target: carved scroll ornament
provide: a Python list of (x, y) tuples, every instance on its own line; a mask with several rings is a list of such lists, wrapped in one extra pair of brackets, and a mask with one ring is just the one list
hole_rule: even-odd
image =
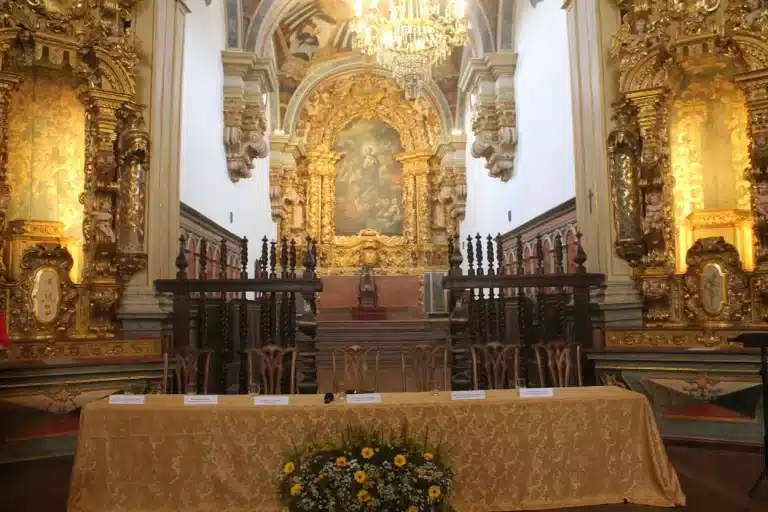
[(252, 177), (253, 160), (257, 158), (265, 158), (268, 154), (268, 146), (265, 136), (266, 127), (265, 108), (260, 98), (254, 98), (248, 101), (244, 97), (225, 98), (224, 109), (224, 143), (226, 152), (227, 166), (230, 178), (234, 182)]
[(490, 177), (499, 178), (505, 182), (512, 178), (514, 167), (514, 158), (517, 142), (516, 115), (513, 101), (504, 101), (478, 106), (473, 114), (472, 129), (475, 134), (475, 139), (471, 148), (472, 155), (476, 158), (485, 158)]

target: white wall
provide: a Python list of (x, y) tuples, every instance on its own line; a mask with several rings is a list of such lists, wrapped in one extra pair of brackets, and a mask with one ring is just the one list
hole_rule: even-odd
[[(181, 200), (238, 236), (247, 236), (249, 240), (249, 272), (251, 274), (253, 261), (261, 252), (261, 238), (265, 235), (271, 239), (276, 236), (276, 226), (271, 220), (269, 200), (269, 159), (256, 159), (252, 178), (232, 183), (228, 177), (223, 140), (223, 76), (221, 52), (225, 47), (224, 1), (217, 1), (206, 7), (204, 0), (189, 0), (188, 4), (191, 10), (186, 20), (182, 104), (181, 178)], [(234, 217), (230, 223), (230, 211)]]
[[(545, 0), (533, 8), (530, 1), (516, 1), (515, 49), (518, 54), (515, 78), (515, 97), (517, 113), (518, 143), (515, 159), (514, 177), (507, 183), (489, 177), (484, 160), (473, 158), (469, 151), (474, 138), (468, 123), (466, 128), (468, 149), (466, 159), (468, 195), (466, 216), (461, 228), (463, 238), (470, 233), (493, 234), (504, 233), (575, 196), (573, 125), (566, 12), (561, 9), (562, 3), (556, 0)], [(507, 217), (511, 210), (511, 222)]]

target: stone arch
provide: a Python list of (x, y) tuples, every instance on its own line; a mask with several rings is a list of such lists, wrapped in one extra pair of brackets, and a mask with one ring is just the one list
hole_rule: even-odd
[(550, 274), (554, 273), (554, 246), (551, 235), (549, 234), (542, 236), (543, 260), (543, 269), (545, 274)]
[[(386, 79), (389, 75), (387, 71), (378, 67), (371, 69), (370, 65), (366, 65), (359, 56), (353, 56), (324, 63), (306, 77), (302, 82), (293, 95), (287, 109), (283, 125), (285, 133), (296, 133), (297, 125), (302, 114), (302, 109), (315, 91), (330, 82), (363, 72)], [(434, 81), (430, 80), (425, 89), (425, 95), (437, 116), (441, 134), (445, 136), (449, 135), (453, 127), (452, 115), (446, 99)], [(279, 105), (276, 110), (279, 116)], [(270, 113), (275, 114), (275, 109)]]

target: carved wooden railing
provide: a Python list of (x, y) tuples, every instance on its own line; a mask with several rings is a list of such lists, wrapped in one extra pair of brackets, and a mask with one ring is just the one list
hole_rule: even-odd
[(452, 389), (468, 389), (472, 384), (471, 346), (495, 342), (521, 345), (521, 376), (530, 384), (534, 357), (533, 346), (538, 343), (566, 342), (576, 343), (585, 348), (591, 347), (593, 342), (593, 325), (592, 316), (596, 309), (590, 303), (591, 290), (603, 286), (605, 275), (587, 273), (584, 264), (587, 258), (580, 241), (581, 235), (577, 235), (578, 245), (575, 258), (576, 270), (572, 273), (564, 273), (562, 240), (556, 236), (554, 252), (554, 274), (544, 274), (544, 253), (540, 241), (537, 245), (535, 272), (526, 274), (523, 256), (522, 242), (518, 236), (513, 273), (509, 273), (505, 268), (500, 236), (482, 238), (479, 234), (466, 240), (466, 275), (462, 269), (464, 260), (458, 235), (449, 241), (449, 274), (443, 280), (443, 288), (449, 291), (450, 341), (453, 356), (452, 373)]
[[(173, 336), (165, 350), (172, 356), (184, 348), (211, 349), (213, 354), (211, 382), (214, 388), (207, 393), (247, 392), (246, 349), (268, 345), (296, 348), (299, 352), (298, 389), (300, 393), (315, 393), (317, 389), (317, 372), (315, 338), (317, 331), (315, 300), (316, 293), (322, 291), (322, 284), (316, 275), (315, 242), (307, 238), (301, 261), (304, 270), (297, 273), (297, 243), (284, 238), (280, 243), (263, 238), (261, 259), (257, 260), (256, 278), (248, 278), (248, 263), (247, 238), (242, 241), (240, 279), (230, 279), (222, 272), (219, 279), (207, 279), (207, 261), (203, 258), (200, 262), (200, 279), (189, 279), (187, 274), (186, 241), (182, 235), (176, 263), (177, 269), (176, 279), (156, 280), (155, 285), (157, 292), (173, 294)], [(222, 241), (221, 254), (227, 254), (226, 242)]]

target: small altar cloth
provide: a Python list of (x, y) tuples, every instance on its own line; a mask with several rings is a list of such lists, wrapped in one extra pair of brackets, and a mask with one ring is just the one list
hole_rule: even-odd
[(643, 395), (616, 387), (556, 388), (553, 397), (521, 398), (516, 390), (488, 391), (485, 400), (451, 400), (451, 393), (404, 393), (382, 394), (382, 403), (366, 405), (324, 404), (322, 395), (292, 396), (289, 407), (256, 407), (248, 396), (221, 396), (218, 405), (184, 406), (182, 395), (148, 395), (145, 405), (110, 405), (106, 399), (88, 404), (83, 411), (68, 510), (72, 512), (94, 512), (163, 510), (249, 512), (278, 512), (275, 482), (290, 447), (314, 439), (339, 439), (340, 432), (350, 425), (398, 432), (405, 420), (414, 439), (426, 425), (434, 442), (441, 437), (450, 450), (444, 455), (456, 475), (450, 501), (458, 512), (491, 512), (572, 507), (624, 502), (669, 507), (686, 503), (678, 478), (668, 459), (647, 400)]

